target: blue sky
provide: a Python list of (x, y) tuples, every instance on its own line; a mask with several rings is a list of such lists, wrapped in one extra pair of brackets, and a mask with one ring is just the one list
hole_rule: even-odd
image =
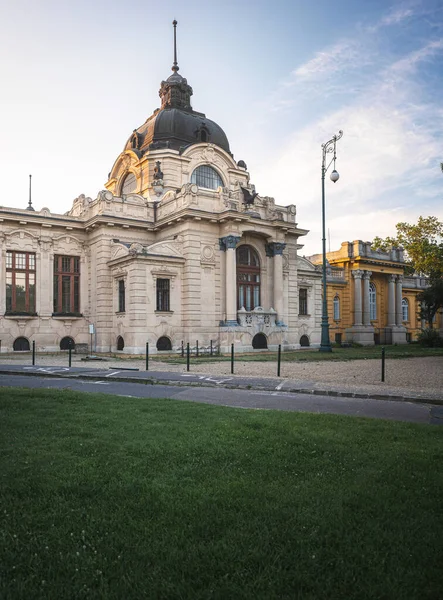
[(342, 241), (394, 234), (397, 221), (415, 221), (419, 215), (434, 215), (443, 220), (443, 177), (438, 165), (443, 159), (443, 0), (410, 1), (315, 1), (297, 0), (204, 2), (200, 0), (133, 1), (126, 4), (108, 1), (0, 0), (0, 75), (3, 90), (0, 120), (3, 206), (27, 207), (29, 172), (33, 175), (34, 208), (48, 207), (52, 212), (65, 212), (80, 192), (95, 198), (130, 133), (159, 106), (158, 90), (161, 80), (169, 76), (172, 59), (172, 19), (178, 19), (178, 55), (180, 71), (194, 88), (193, 107), (223, 126), (236, 159), (244, 159), (260, 195), (274, 196), (279, 205), (296, 204), (298, 225), (311, 230), (301, 254), (321, 251), (321, 145), (341, 128), (345, 133), (337, 146), (339, 183), (326, 185), (327, 219), (331, 249), (337, 249)]

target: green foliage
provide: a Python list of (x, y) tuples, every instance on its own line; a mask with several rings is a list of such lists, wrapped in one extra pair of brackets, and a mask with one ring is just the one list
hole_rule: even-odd
[(419, 313), (419, 317), (424, 320), (429, 324), (429, 328), (433, 330), (433, 321), (434, 317), (440, 308), (443, 308), (443, 276), (442, 278), (431, 280), (431, 285), (420, 293), (417, 297), (422, 304)]
[(0, 388), (0, 598), (12, 600), (230, 599), (253, 600), (295, 599), (360, 600), (379, 598), (416, 600), (441, 598), (441, 561), (443, 546), (440, 523), (443, 486), (441, 467), (443, 457), (442, 428), (390, 421), (287, 412), (244, 410), (184, 402), (75, 393), (67, 390), (21, 390)]
[(436, 330), (430, 327), (423, 330), (418, 334), (417, 339), (419, 344), (425, 347), (433, 347), (431, 348), (443, 347), (443, 339)]
[(377, 237), (373, 240), (372, 247), (386, 252), (390, 247), (401, 247), (405, 250), (407, 263), (414, 272), (428, 276), (432, 279), (443, 278), (443, 223), (433, 216), (425, 217), (420, 216), (417, 224), (410, 224), (405, 222), (401, 222), (396, 225), (397, 235), (394, 237), (381, 238)]

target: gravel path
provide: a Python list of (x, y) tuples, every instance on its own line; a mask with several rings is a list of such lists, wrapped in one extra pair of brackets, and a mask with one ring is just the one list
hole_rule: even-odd
[[(379, 392), (383, 387), (419, 393), (430, 392), (438, 397), (443, 397), (443, 357), (428, 357), (424, 358), (388, 359), (386, 363), (385, 383), (381, 383), (381, 361), (374, 359), (357, 360), (353, 361), (309, 362), (301, 361), (281, 362), (281, 380), (288, 379), (315, 384), (315, 388), (322, 383), (337, 389), (359, 389), (363, 387)], [(137, 368), (142, 372), (145, 368), (145, 362), (141, 359), (119, 359), (109, 358), (105, 361), (81, 361), (81, 357), (74, 355), (72, 359), (72, 366), (97, 369), (122, 368)], [(235, 362), (235, 375), (253, 377), (277, 377), (277, 362), (243, 362), (239, 360)], [(191, 372), (195, 374), (209, 374), (215, 376), (231, 376), (229, 361), (201, 363), (191, 359)], [(68, 366), (68, 355), (40, 356), (36, 360), (38, 366)], [(149, 367), (153, 371), (186, 372), (186, 365), (181, 364), (174, 365), (151, 359)], [(1, 357), (0, 364), (31, 364), (30, 355), (14, 357)]]

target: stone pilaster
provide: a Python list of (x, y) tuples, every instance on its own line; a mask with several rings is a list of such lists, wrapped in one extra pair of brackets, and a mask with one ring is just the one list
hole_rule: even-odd
[(362, 326), (362, 295), (361, 282), (363, 271), (361, 270), (355, 270), (351, 272), (354, 279), (354, 326)]
[(273, 307), (277, 314), (277, 318), (276, 325), (283, 325), (283, 259), (282, 255), (286, 245), (285, 243), (277, 242), (267, 243), (265, 248), (267, 256), (273, 258)]
[(396, 276), (392, 274), (388, 276), (388, 308), (387, 323), (388, 327), (392, 327), (396, 325), (395, 314), (395, 282)]
[(371, 326), (370, 315), (370, 288), (369, 286), (372, 273), (371, 271), (365, 271), (363, 275), (363, 286), (364, 290), (363, 307), (363, 325), (367, 326)]
[(226, 275), (225, 287), (226, 301), (226, 325), (237, 325), (236, 292), (236, 246), (240, 240), (239, 236), (229, 235), (219, 239), (220, 250), (224, 251), (226, 254), (225, 261), (226, 267), (225, 271)]
[(396, 281), (396, 326), (402, 326), (402, 288), (403, 276), (399, 275)]

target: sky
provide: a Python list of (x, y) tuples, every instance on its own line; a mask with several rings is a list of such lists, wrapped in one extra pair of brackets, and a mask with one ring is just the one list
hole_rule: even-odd
[(335, 0), (273, 0), (179, 0), (116, 2), (109, 0), (0, 0), (0, 79), (2, 91), (0, 118), (0, 161), (2, 178), (0, 206), (26, 208), (30, 173), (34, 209), (48, 208), (54, 213), (65, 213), (80, 193), (95, 198), (129, 136), (160, 104), (158, 93), (161, 81), (169, 76), (172, 63), (173, 18), (178, 20), (177, 38), (179, 70), (193, 88), (192, 106), (225, 129), (235, 159), (245, 161), (259, 195), (274, 197), (278, 205), (296, 204), (298, 225), (311, 231), (299, 241), (305, 245), (300, 254), (309, 255), (321, 251), (321, 181), (322, 145), (341, 129), (344, 135), (337, 143), (337, 168), (341, 178), (334, 184), (326, 177), (326, 220), (328, 249), (337, 250), (342, 242), (395, 234), (395, 224), (401, 221), (415, 222), (420, 215), (443, 218), (443, 103), (443, 0)]

